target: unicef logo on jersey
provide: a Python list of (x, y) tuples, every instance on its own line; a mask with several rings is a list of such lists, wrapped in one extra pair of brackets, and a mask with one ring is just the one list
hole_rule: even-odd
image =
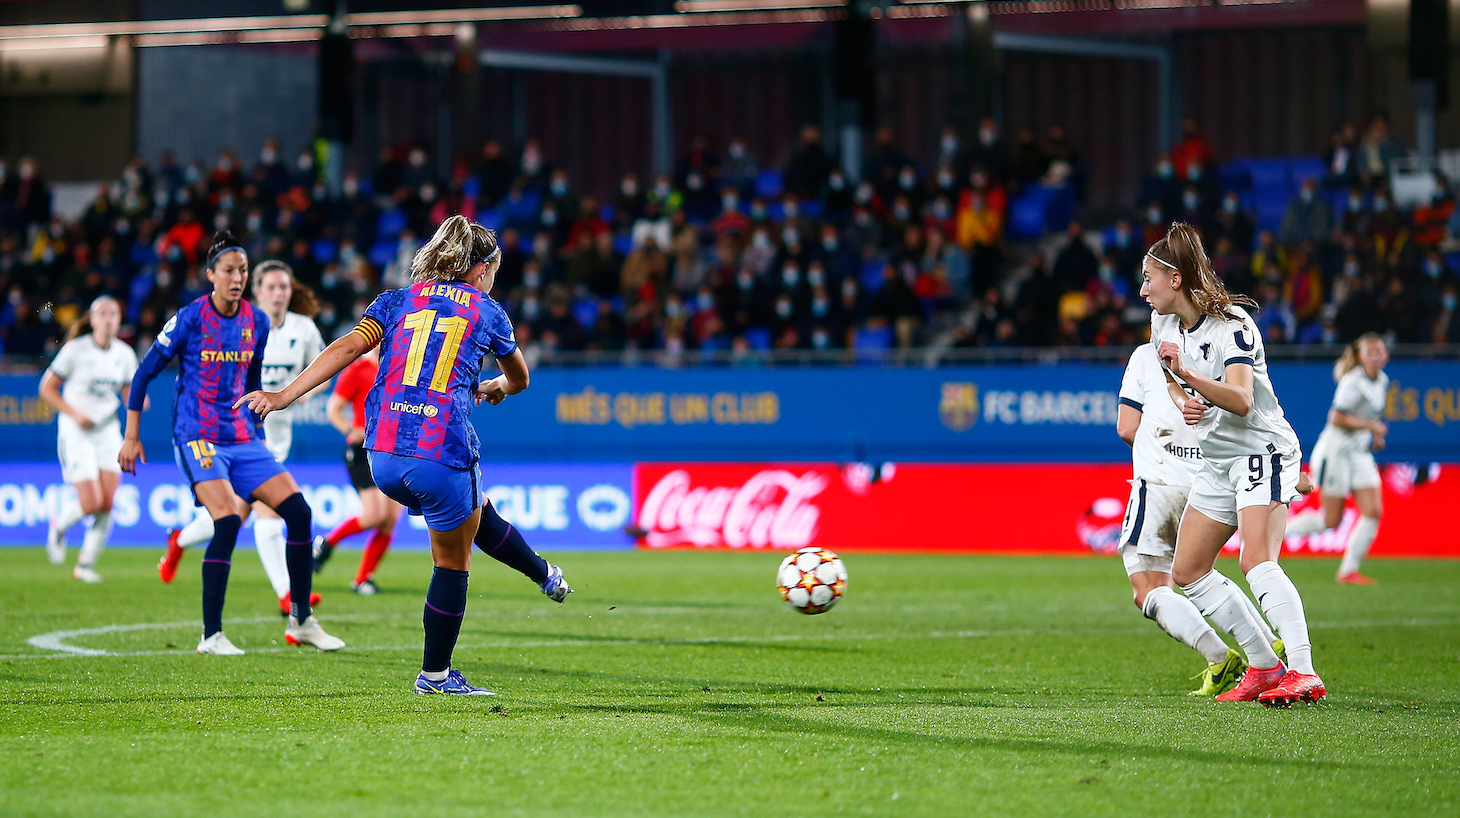
[(964, 382), (951, 382), (942, 384), (941, 398), (939, 405), (940, 418), (944, 426), (955, 432), (965, 431), (972, 427), (976, 421), (979, 408), (978, 389), (976, 384)]
[(392, 401), (389, 406), (390, 410), (403, 413), (421, 415), (427, 418), (433, 418), (437, 417), (439, 410), (434, 404), (412, 404), (396, 401)]

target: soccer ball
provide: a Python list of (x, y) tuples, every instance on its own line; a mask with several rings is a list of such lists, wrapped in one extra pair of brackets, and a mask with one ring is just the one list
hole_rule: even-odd
[(818, 614), (830, 609), (844, 594), (848, 577), (846, 569), (838, 556), (829, 550), (813, 546), (800, 549), (783, 561), (780, 566), (777, 579), (778, 587), (782, 597), (790, 607), (804, 614)]

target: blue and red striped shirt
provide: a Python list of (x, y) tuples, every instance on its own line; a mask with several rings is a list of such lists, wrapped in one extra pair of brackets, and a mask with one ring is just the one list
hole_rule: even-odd
[(357, 332), (381, 344), (380, 362), (375, 384), (366, 399), (366, 449), (429, 459), (457, 468), (469, 468), (479, 460), (479, 441), (470, 419), (484, 356), (489, 353), (501, 358), (512, 354), (517, 348), (511, 323), (503, 308), (493, 298), (460, 281), (422, 283), (380, 294), (366, 311)]
[[(179, 363), (173, 409), (175, 439), (181, 442), (200, 439), (223, 444), (236, 444), (260, 438), (257, 416), (245, 407), (235, 411), (231, 405), (249, 391), (260, 388), (262, 359), (269, 332), (269, 322), (265, 314), (243, 299), (235, 316), (224, 316), (218, 312), (208, 294), (182, 307), (163, 327), (139, 370), (139, 375), (158, 371), (175, 356)], [(134, 387), (133, 401), (140, 410), (140, 398)]]

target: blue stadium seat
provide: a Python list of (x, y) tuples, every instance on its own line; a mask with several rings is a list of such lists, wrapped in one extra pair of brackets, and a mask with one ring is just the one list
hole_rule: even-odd
[(502, 229), (505, 219), (505, 213), (501, 207), (495, 207), (493, 208), (483, 209), (478, 212), (477, 221), (481, 225), (490, 229), (499, 231)]
[(397, 246), (394, 240), (381, 237), (370, 249), (367, 255), (368, 260), (378, 269), (382, 270), (394, 258)]
[(812, 200), (800, 201), (800, 208), (806, 217), (812, 219), (819, 219), (822, 214), (822, 207), (819, 201)]
[(615, 236), (614, 243), (614, 252), (621, 256), (626, 256), (633, 251), (633, 242), (632, 235), (628, 234), (621, 234)]
[(1007, 234), (1011, 240), (1035, 239), (1043, 235), (1046, 228), (1046, 217), (1050, 199), (1050, 192), (1040, 187), (1034, 187), (1009, 202)]
[(1251, 159), (1239, 160), (1232, 165), (1244, 168), (1252, 182), (1252, 188), (1259, 191), (1266, 189), (1282, 189), (1286, 190), (1289, 186), (1289, 174), (1288, 159)]
[(614, 205), (610, 204), (602, 204), (599, 209), (599, 217), (612, 226), (616, 213), (616, 209)]
[(1322, 159), (1315, 157), (1296, 157), (1289, 160), (1290, 180), (1290, 185), (1293, 191), (1297, 192), (1305, 180), (1312, 179), (1320, 183), (1326, 172), (1326, 168)]
[(400, 208), (393, 207), (382, 212), (378, 217), (376, 229), (376, 235), (381, 239), (395, 240), (406, 227), (406, 215)]
[(744, 336), (751, 347), (757, 350), (770, 350), (772, 341), (771, 332), (768, 328), (762, 327), (750, 327), (745, 330)]
[(772, 169), (760, 171), (755, 181), (755, 192), (756, 196), (767, 198), (779, 197), (784, 191), (783, 177), (780, 171)]
[(589, 298), (585, 299), (578, 299), (573, 302), (571, 310), (575, 318), (582, 327), (586, 329), (590, 328), (595, 324), (598, 310), (598, 303), (596, 299)]
[(1219, 166), (1216, 170), (1216, 177), (1220, 190), (1224, 193), (1231, 191), (1244, 192), (1250, 190), (1253, 185), (1251, 177), (1245, 165), (1235, 163)]
[(316, 261), (322, 264), (329, 264), (335, 261), (338, 256), (338, 249), (334, 241), (325, 238), (315, 239), (311, 246), (311, 252)]
[(502, 204), (509, 222), (517, 223), (522, 222), (535, 223), (541, 208), (541, 199), (538, 193), (528, 191), (523, 193), (515, 202), (510, 195), (503, 200)]
[(1252, 208), (1255, 214), (1258, 229), (1267, 229), (1275, 232), (1280, 229), (1284, 213), (1291, 196), (1286, 188), (1273, 189), (1267, 188), (1261, 188), (1254, 190)]

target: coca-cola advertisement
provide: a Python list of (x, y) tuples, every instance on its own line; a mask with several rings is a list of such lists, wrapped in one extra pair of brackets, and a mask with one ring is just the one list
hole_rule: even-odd
[[(845, 550), (1098, 554), (1115, 552), (1130, 490), (1128, 465), (974, 465), (869, 463), (827, 464), (638, 463), (635, 467), (634, 522), (640, 548), (711, 548), (791, 550), (809, 545)], [(1397, 464), (1385, 467), (1385, 515), (1371, 553), (1376, 556), (1460, 557), (1460, 540), (1449, 530), (1441, 510), (1460, 505), (1459, 467)], [(1334, 556), (1341, 553), (1356, 512), (1349, 508), (1338, 528), (1309, 538), (1294, 537), (1285, 544), (1287, 554)], [(1316, 496), (1296, 505), (1294, 511), (1319, 503)]]

